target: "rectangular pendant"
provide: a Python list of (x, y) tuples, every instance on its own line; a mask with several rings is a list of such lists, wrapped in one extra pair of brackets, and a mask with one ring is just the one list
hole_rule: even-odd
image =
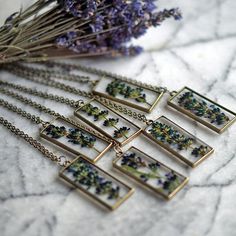
[(70, 164), (64, 168), (60, 171), (59, 175), (62, 179), (87, 195), (110, 210), (114, 210), (129, 197), (134, 191), (134, 189), (128, 186), (124, 183), (107, 173), (97, 166), (94, 165), (80, 157), (78, 157)]
[(211, 100), (207, 98), (187, 87), (182, 88), (179, 92), (169, 99), (168, 104), (169, 105), (193, 119), (201, 123), (216, 132), (221, 133), (229, 127), (236, 119), (236, 113), (231, 111)]
[(167, 118), (163, 116), (161, 116), (150, 125), (143, 131), (145, 135), (158, 144), (177, 158), (192, 167), (195, 167), (208, 157), (209, 155), (213, 153), (214, 149), (193, 135)]
[(93, 93), (101, 96), (115, 101), (131, 107), (145, 112), (151, 112), (163, 95), (163, 92), (158, 92), (153, 89), (147, 88), (144, 84), (143, 86), (139, 86), (135, 85), (135, 83), (123, 81), (118, 79), (113, 79), (104, 77), (102, 78), (101, 78), (97, 84), (93, 89)]
[(113, 163), (114, 168), (115, 168), (126, 174), (136, 180), (144, 186), (154, 191), (159, 195), (163, 197), (168, 200), (172, 198), (175, 194), (187, 184), (188, 178), (178, 173), (155, 159), (151, 157), (134, 147), (129, 148), (122, 156), (116, 159)]
[(76, 155), (80, 155), (84, 158), (91, 162), (95, 163), (97, 161), (111, 148), (112, 144), (99, 137), (94, 134), (92, 134), (85, 130), (77, 126), (75, 121), (69, 119), (59, 118), (55, 118), (48, 126), (41, 130), (40, 136), (44, 138), (48, 141)]
[(75, 111), (75, 115), (89, 125), (103, 134), (119, 143), (121, 145), (125, 145), (138, 135), (142, 131), (139, 127), (135, 125), (128, 120), (95, 99), (93, 99)]

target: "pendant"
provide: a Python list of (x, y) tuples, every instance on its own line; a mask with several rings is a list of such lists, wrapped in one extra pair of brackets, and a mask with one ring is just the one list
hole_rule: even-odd
[(99, 81), (93, 89), (92, 93), (109, 99), (131, 107), (145, 112), (151, 112), (163, 95), (163, 92), (157, 92), (156, 90), (148, 88), (148, 87), (144, 85), (138, 86), (134, 83), (120, 80), (118, 79), (113, 79), (104, 77), (99, 80)]
[(221, 133), (227, 129), (236, 119), (236, 113), (233, 112), (205, 97), (187, 87), (185, 87), (178, 92), (172, 97), (169, 100), (167, 104), (193, 119), (201, 123), (216, 132)]
[(175, 157), (192, 167), (196, 167), (198, 165), (204, 160), (211, 154), (214, 152), (213, 148), (208, 145), (185, 130), (167, 118), (163, 116), (161, 116), (150, 125), (143, 131), (144, 134), (156, 143), (175, 156)]
[(142, 129), (132, 123), (127, 119), (123, 117), (119, 114), (106, 106), (95, 99), (93, 99), (75, 111), (75, 116), (76, 116), (92, 127), (97, 130), (101, 133), (114, 140), (122, 146), (128, 143), (134, 138), (141, 133)]
[(77, 189), (83, 192), (90, 197), (110, 210), (114, 210), (129, 197), (131, 196), (134, 191), (134, 189), (128, 186), (124, 183), (112, 176), (93, 164), (92, 164), (80, 157), (78, 157), (70, 164), (64, 168), (60, 171), (59, 176), (67, 183), (68, 183)]
[(155, 159), (151, 157), (134, 147), (132, 147), (121, 156), (117, 158), (113, 163), (114, 168), (115, 168), (126, 174), (132, 178), (136, 180), (144, 186), (152, 190), (161, 196), (168, 200), (170, 199), (180, 190), (187, 184), (188, 178), (178, 173)]
[(61, 118), (56, 118), (46, 127), (41, 130), (40, 136), (44, 138), (48, 141), (76, 155), (80, 155), (87, 160), (94, 163), (100, 159), (111, 147), (113, 143), (109, 143), (100, 137), (96, 136), (95, 134), (91, 134), (83, 129), (77, 126), (73, 120)]

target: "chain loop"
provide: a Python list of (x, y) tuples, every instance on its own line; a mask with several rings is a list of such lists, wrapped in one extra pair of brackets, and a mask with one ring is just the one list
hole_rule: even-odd
[(17, 136), (21, 137), (22, 138), (31, 145), (44, 155), (46, 157), (52, 161), (57, 163), (58, 165), (62, 166), (66, 166), (71, 163), (71, 162), (64, 157), (63, 161), (61, 157), (58, 157), (47, 149), (39, 142), (32, 137), (25, 133), (21, 130), (13, 125), (13, 124), (6, 120), (2, 117), (0, 117), (0, 124), (1, 124), (4, 126)]

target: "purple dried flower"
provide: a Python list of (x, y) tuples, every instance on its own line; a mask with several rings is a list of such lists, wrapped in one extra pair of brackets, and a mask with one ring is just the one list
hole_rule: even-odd
[(178, 9), (162, 10), (164, 11), (154, 12), (156, 6), (153, 0), (135, 0), (131, 1), (121, 0), (86, 0), (82, 1), (76, 0), (64, 0), (62, 4), (67, 12), (77, 17), (78, 19), (82, 17), (89, 17), (89, 23), (82, 28), (83, 34), (78, 33), (76, 43), (68, 35), (66, 36), (67, 42), (63, 38), (56, 42), (60, 46), (64, 45), (75, 52), (80, 53), (99, 53), (110, 52), (111, 55), (137, 55), (142, 51), (141, 47), (127, 47), (124, 45), (133, 38), (138, 38), (146, 33), (148, 28), (158, 26), (166, 19), (172, 17), (176, 20), (180, 19), (181, 15)]

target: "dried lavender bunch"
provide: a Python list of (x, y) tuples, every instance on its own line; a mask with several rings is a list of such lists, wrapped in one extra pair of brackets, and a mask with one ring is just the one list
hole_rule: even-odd
[(5, 23), (0, 29), (0, 63), (3, 63), (21, 60), (33, 61), (38, 60), (46, 60), (52, 57), (58, 57), (73, 56), (80, 57), (102, 55), (116, 56), (125, 55), (135, 55), (141, 52), (143, 48), (132, 46), (126, 46), (132, 38), (137, 38), (145, 34), (148, 28), (158, 26), (166, 19), (172, 17), (177, 20), (182, 17), (178, 9), (174, 9), (159, 11), (158, 12), (153, 0), (54, 0), (39, 0), (25, 10), (13, 14), (6, 19)]

